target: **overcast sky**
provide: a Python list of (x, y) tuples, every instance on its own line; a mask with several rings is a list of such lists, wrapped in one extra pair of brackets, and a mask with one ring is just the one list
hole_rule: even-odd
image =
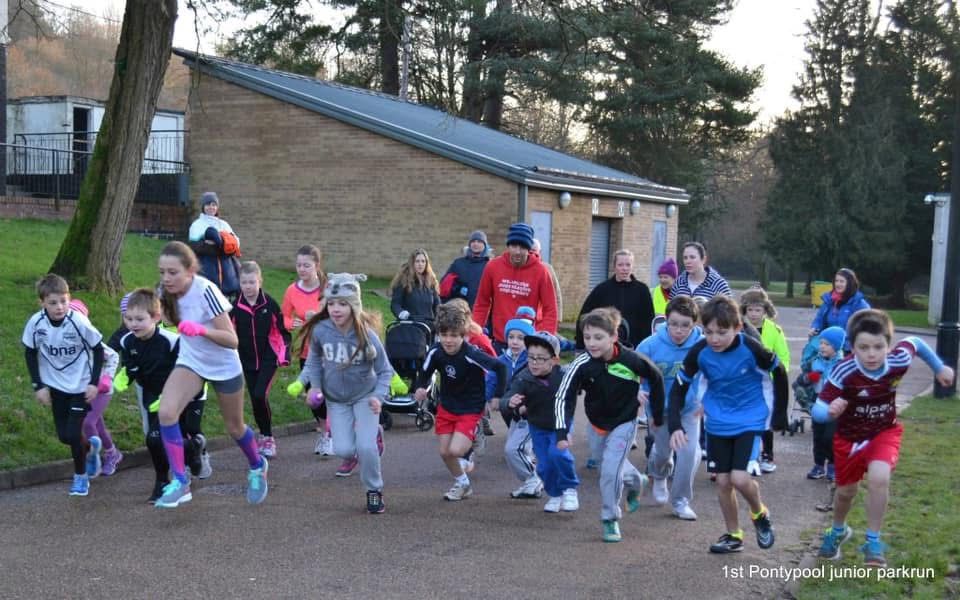
[[(737, 66), (764, 67), (764, 82), (755, 95), (755, 106), (760, 112), (759, 122), (764, 123), (781, 114), (785, 109), (795, 107), (790, 92), (801, 68), (804, 55), (802, 37), (805, 30), (805, 21), (811, 17), (816, 0), (738, 0), (727, 24), (716, 30), (709, 46), (723, 54)], [(197, 45), (192, 13), (186, 9), (185, 0), (180, 0), (180, 14), (176, 28), (174, 45), (194, 49)], [(85, 0), (81, 3), (69, 0), (57, 0), (61, 4), (71, 4), (89, 12), (121, 19), (124, 0)], [(201, 51), (211, 52), (218, 37), (214, 34), (201, 40)], [(228, 34), (237, 25), (227, 24), (218, 32), (222, 36)]]

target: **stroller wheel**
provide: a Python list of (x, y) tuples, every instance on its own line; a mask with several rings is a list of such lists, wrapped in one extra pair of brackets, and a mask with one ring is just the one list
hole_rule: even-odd
[(421, 410), (418, 413), (415, 420), (415, 423), (419, 431), (427, 431), (431, 429), (434, 423), (434, 417), (430, 412)]
[(393, 419), (391, 414), (387, 410), (382, 410), (380, 414), (380, 423), (385, 431), (390, 430), (393, 424)]

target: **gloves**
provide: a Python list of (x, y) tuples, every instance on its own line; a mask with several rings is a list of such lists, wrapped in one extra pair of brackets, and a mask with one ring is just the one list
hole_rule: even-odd
[(311, 409), (316, 409), (320, 407), (324, 402), (324, 397), (322, 391), (313, 387), (308, 393), (306, 402)]
[(301, 394), (304, 390), (305, 386), (299, 379), (293, 382), (287, 386), (287, 394), (295, 398)]
[(112, 378), (108, 375), (105, 374), (100, 377), (97, 388), (100, 394), (106, 394), (111, 392), (113, 386)]
[(409, 319), (410, 315), (409, 311), (405, 310), (401, 310), (397, 317), (401, 320), (405, 320)]
[(819, 382), (821, 378), (821, 373), (817, 371), (812, 371), (807, 374), (807, 378), (810, 383), (815, 384)]
[(826, 423), (830, 421), (829, 412), (829, 405), (822, 400), (818, 399), (811, 409), (811, 416), (814, 422), (821, 423)]
[(198, 323), (190, 321), (181, 321), (178, 326), (179, 333), (190, 337), (207, 335), (207, 329), (202, 325)]
[(124, 392), (128, 389), (129, 385), (129, 377), (124, 366), (116, 374), (113, 380), (113, 389), (118, 392)]
[(409, 393), (409, 387), (403, 379), (395, 372), (390, 383), (390, 394), (395, 397), (403, 396)]
[(158, 395), (157, 399), (148, 406), (148, 413), (158, 413), (160, 407), (161, 401), (161, 397)]

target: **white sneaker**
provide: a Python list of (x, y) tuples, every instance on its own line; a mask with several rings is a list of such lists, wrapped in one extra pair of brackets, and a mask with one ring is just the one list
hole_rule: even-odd
[(564, 499), (561, 495), (556, 497), (550, 497), (546, 503), (543, 508), (544, 512), (553, 513), (558, 513), (561, 509), (562, 504)]
[(199, 475), (197, 477), (202, 480), (211, 477), (213, 472), (209, 453), (205, 451), (201, 455), (201, 467)]
[(777, 470), (777, 465), (772, 460), (760, 460), (760, 470), (764, 473), (771, 473)]
[(538, 476), (534, 475), (523, 483), (520, 487), (511, 492), (511, 497), (515, 499), (519, 499), (540, 498), (542, 494), (543, 486)]
[(656, 503), (662, 505), (668, 502), (669, 494), (666, 477), (662, 479), (654, 479), (652, 487), (653, 497)]
[(674, 516), (682, 520), (692, 521), (697, 519), (697, 515), (690, 507), (687, 501), (684, 500), (673, 505), (673, 513)]
[(325, 448), (325, 436), (324, 432), (318, 432), (318, 435), (314, 450), (314, 454), (318, 455), (322, 454)]
[(564, 491), (562, 497), (562, 503), (561, 507), (563, 511), (570, 512), (577, 511), (579, 508), (579, 503), (577, 490), (573, 488)]
[(322, 449), (321, 456), (324, 457), (331, 457), (335, 455), (334, 451), (333, 444), (332, 436), (325, 433), (324, 436), (324, 445)]
[(762, 473), (759, 462), (755, 460), (748, 461), (746, 472), (752, 476), (756, 477), (760, 477)]
[(458, 482), (444, 494), (444, 499), (448, 501), (460, 501), (468, 497), (472, 494), (472, 488), (470, 484), (463, 485)]

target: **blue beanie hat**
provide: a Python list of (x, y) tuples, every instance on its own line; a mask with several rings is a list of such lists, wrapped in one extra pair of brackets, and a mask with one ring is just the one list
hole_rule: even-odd
[(533, 247), (534, 231), (530, 225), (521, 222), (512, 224), (509, 228), (506, 240), (507, 245), (514, 243), (518, 244), (529, 250)]
[(516, 311), (514, 318), (519, 319), (525, 319), (530, 321), (534, 321), (536, 317), (536, 311), (532, 307), (526, 306), (519, 306)]
[(532, 335), (536, 332), (529, 320), (516, 318), (508, 321), (505, 326), (504, 331), (504, 339), (508, 338), (511, 330), (518, 330), (525, 336)]
[(835, 351), (841, 351), (845, 341), (845, 333), (843, 329), (837, 326), (832, 326), (825, 329), (819, 334), (820, 338), (824, 340), (833, 347)]

